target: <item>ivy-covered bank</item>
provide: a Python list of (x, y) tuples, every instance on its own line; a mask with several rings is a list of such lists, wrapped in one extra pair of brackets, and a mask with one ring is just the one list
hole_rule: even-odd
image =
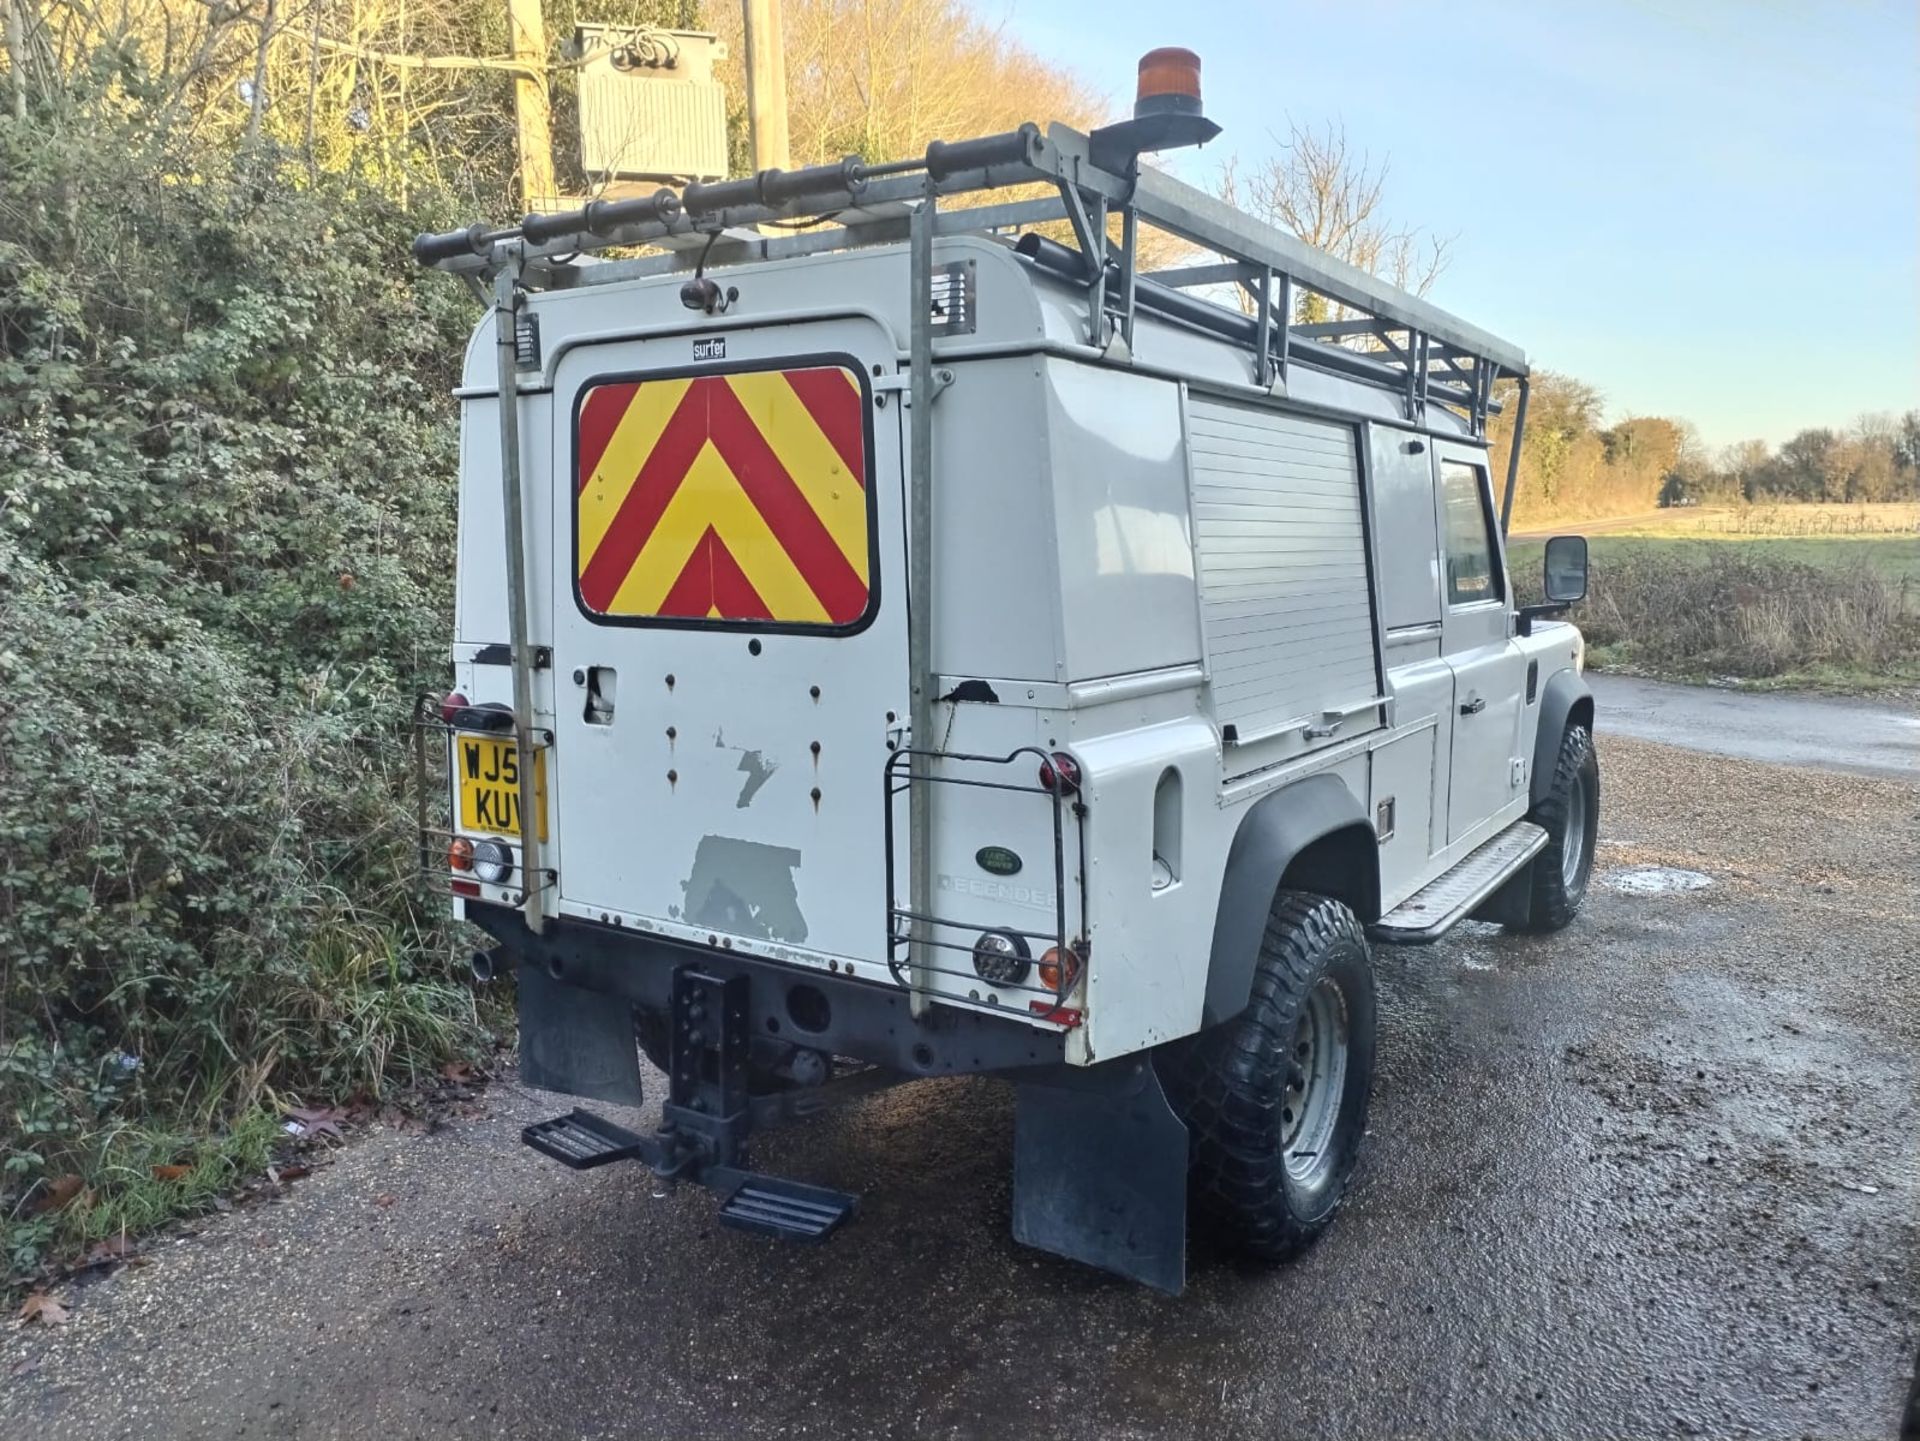
[(110, 74), (66, 94), (59, 109), (0, 115), (0, 1219), (12, 1274), (206, 1196), (223, 1175), (257, 1165), (275, 1133), (262, 1114), (277, 1103), (371, 1092), (476, 1045), (480, 1026), (439, 921), (411, 895), (403, 722), (412, 692), (440, 680), (451, 593), (456, 433), (448, 392), (475, 310), (458, 288), (415, 270), (406, 247), (415, 230), (452, 219), (273, 153), (204, 145), (143, 100), (134, 74)]

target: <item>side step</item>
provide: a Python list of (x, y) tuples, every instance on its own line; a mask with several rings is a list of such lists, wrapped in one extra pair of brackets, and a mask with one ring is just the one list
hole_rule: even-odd
[(1484, 844), (1369, 928), (1371, 936), (1383, 942), (1397, 944), (1426, 944), (1437, 940), (1456, 924), (1470, 915), (1547, 844), (1548, 835), (1543, 827), (1521, 820)]
[(569, 1114), (523, 1127), (523, 1143), (573, 1169), (584, 1170), (619, 1161), (642, 1157), (645, 1143), (642, 1137), (578, 1107)]
[(781, 1239), (808, 1242), (820, 1242), (857, 1210), (858, 1198), (852, 1194), (773, 1177), (750, 1174), (744, 1177), (722, 1205), (717, 1217), (724, 1226)]

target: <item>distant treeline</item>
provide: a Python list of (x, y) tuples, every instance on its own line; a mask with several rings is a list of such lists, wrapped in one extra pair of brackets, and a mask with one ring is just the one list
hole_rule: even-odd
[[(1595, 387), (1569, 376), (1545, 371), (1534, 374), (1514, 510), (1519, 519), (1580, 518), (1633, 512), (1691, 502), (1882, 502), (1920, 499), (1920, 412), (1862, 415), (1845, 429), (1805, 429), (1775, 449), (1758, 440), (1745, 441), (1716, 452), (1704, 445), (1689, 421), (1661, 416), (1630, 417), (1609, 426), (1602, 423), (1603, 397)], [(1500, 392), (1505, 407), (1493, 426), (1496, 455), (1503, 474), (1511, 441), (1515, 394), (1509, 385)]]

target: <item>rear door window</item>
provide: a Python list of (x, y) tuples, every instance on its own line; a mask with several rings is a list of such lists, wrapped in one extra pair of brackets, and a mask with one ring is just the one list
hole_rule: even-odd
[(1459, 606), (1504, 599), (1490, 495), (1483, 467), (1456, 461), (1442, 461), (1442, 498), (1444, 510), (1447, 585), (1450, 605)]

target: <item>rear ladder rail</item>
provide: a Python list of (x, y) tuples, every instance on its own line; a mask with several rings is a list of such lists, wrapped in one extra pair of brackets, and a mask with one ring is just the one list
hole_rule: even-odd
[[(1003, 756), (900, 748), (891, 753), (884, 768), (885, 794), (884, 854), (889, 969), (895, 981), (925, 999), (990, 1011), (996, 1007), (935, 986), (935, 978), (951, 978), (1004, 997), (1045, 1020), (1071, 1028), (1080, 1023), (1080, 1011), (1070, 1003), (1087, 972), (1090, 951), (1085, 860), (1085, 802), (1079, 791), (967, 775), (944, 772), (948, 766), (1006, 767), (1022, 762), (1051, 764), (1051, 757), (1038, 747), (1023, 747)], [(915, 899), (899, 904), (895, 870), (895, 813), (900, 796), (929, 798), (933, 787), (945, 785), (1037, 795), (1052, 803), (1053, 926), (1050, 930), (1014, 927), (937, 914), (931, 904)], [(976, 938), (990, 932), (1017, 937), (1030, 953), (1023, 975), (1011, 982), (987, 982), (971, 965)], [(1054, 986), (1039, 980), (1041, 959), (1050, 948), (1061, 957)], [(930, 872), (930, 852), (920, 852), (928, 861), (916, 868)], [(1069, 905), (1069, 881), (1078, 905)]]

